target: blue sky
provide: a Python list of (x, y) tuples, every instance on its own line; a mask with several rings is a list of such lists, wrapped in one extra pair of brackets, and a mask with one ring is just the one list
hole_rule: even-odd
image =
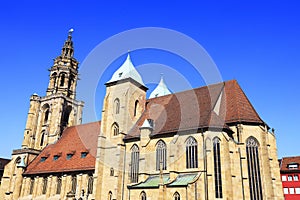
[[(0, 125), (1, 129), (0, 152), (0, 157), (9, 158), (13, 149), (20, 148), (23, 136), (29, 104), (29, 96), (35, 92), (43, 96), (46, 90), (48, 82), (48, 70), (51, 66), (54, 58), (59, 54), (70, 27), (75, 29), (73, 36), (75, 48), (75, 56), (81, 64), (89, 54), (99, 43), (116, 34), (131, 29), (143, 27), (162, 27), (178, 31), (192, 38), (202, 45), (216, 64), (223, 80), (237, 79), (239, 83), (260, 115), (270, 126), (275, 128), (279, 157), (295, 155), (299, 155), (299, 145), (300, 135), (298, 131), (300, 105), (299, 101), (300, 95), (300, 62), (299, 58), (300, 48), (300, 20), (299, 3), (295, 1), (191, 1), (122, 1), (118, 2), (53, 0), (48, 2), (44, 1), (23, 1), (1, 1), (0, 8), (1, 29), (0, 34), (1, 100)], [(203, 81), (197, 79), (188, 63), (174, 55), (159, 51), (152, 50), (132, 51), (133, 62), (137, 65), (153, 62), (171, 66), (182, 73), (185, 78), (190, 80), (191, 87), (199, 87), (203, 85)], [(100, 103), (96, 105), (96, 110), (100, 110), (104, 83), (126, 56), (123, 55), (109, 66), (96, 89), (96, 101)], [(157, 69), (157, 83), (161, 72)], [(166, 82), (172, 82), (166, 73)]]

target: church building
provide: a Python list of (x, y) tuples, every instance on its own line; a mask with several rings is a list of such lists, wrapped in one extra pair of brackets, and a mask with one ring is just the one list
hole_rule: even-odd
[(0, 200), (72, 200), (76, 199), (97, 200), (207, 200), (211, 199), (256, 200), (270, 199), (275, 200), (284, 200), (277, 155), (276, 139), (274, 133), (258, 114), (236, 80), (227, 81), (176, 93), (171, 92), (162, 78), (147, 100), (146, 93), (148, 89), (135, 67), (129, 54), (124, 62), (106, 83), (106, 93), (103, 103), (101, 121), (82, 124), (83, 102), (76, 99), (76, 87), (78, 79), (78, 62), (74, 57), (74, 50), (71, 31), (63, 46), (61, 53), (55, 60), (50, 70), (49, 83), (45, 97), (34, 94), (30, 97), (30, 104), (22, 147), (13, 151), (11, 160), (5, 167), (0, 189)]

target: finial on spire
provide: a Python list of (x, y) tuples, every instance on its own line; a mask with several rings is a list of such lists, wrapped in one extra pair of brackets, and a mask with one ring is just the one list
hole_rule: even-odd
[(72, 27), (68, 32), (69, 36), (72, 36), (72, 34), (74, 31), (74, 29)]

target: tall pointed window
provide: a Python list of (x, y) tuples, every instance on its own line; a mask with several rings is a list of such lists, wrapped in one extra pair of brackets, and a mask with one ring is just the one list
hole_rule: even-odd
[(137, 100), (135, 101), (134, 112), (134, 116), (137, 116), (137, 114), (139, 107), (138, 109), (139, 103), (139, 101)]
[(131, 166), (130, 175), (131, 183), (137, 183), (138, 181), (139, 165), (139, 149), (137, 145), (134, 145), (131, 149)]
[(45, 131), (42, 131), (41, 135), (40, 144), (41, 148), (44, 144), (45, 134)]
[(161, 166), (162, 168), (162, 170), (166, 170), (168, 168), (166, 167), (167, 161), (167, 150), (166, 145), (164, 141), (161, 140), (157, 143), (156, 148), (156, 170), (160, 170)]
[(114, 110), (115, 114), (119, 114), (120, 110), (120, 101), (117, 97), (114, 101)]
[(186, 167), (189, 168), (198, 168), (198, 148), (197, 142), (193, 137), (189, 137), (186, 142)]
[(60, 86), (64, 86), (65, 82), (65, 77), (66, 77), (65, 73), (62, 73), (60, 79)]
[(89, 175), (88, 180), (88, 189), (87, 190), (88, 194), (92, 194), (93, 192), (93, 184), (94, 180), (93, 175)]
[(57, 176), (57, 183), (56, 194), (60, 194), (61, 192), (62, 183), (62, 179), (60, 175), (58, 178)]
[(249, 186), (250, 190), (250, 194), (251, 200), (261, 200), (263, 199), (262, 192), (261, 177), (259, 159), (259, 145), (256, 139), (252, 137), (251, 137), (247, 139), (246, 144), (246, 149), (248, 168)]
[(72, 178), (72, 184), (71, 187), (72, 185), (71, 190), (73, 193), (76, 193), (77, 182), (77, 178), (76, 175), (73, 175)]
[(117, 123), (115, 122), (112, 126), (112, 130), (113, 136), (117, 136), (119, 133), (119, 127)]
[(146, 199), (146, 194), (143, 190), (140, 195), (140, 199), (142, 200), (146, 200), (147, 198)]
[(220, 139), (218, 138), (214, 138), (213, 141), (213, 147), (214, 165), (214, 170), (215, 188), (215, 197), (218, 198), (222, 198), (222, 185), (221, 168), (220, 150)]
[(31, 177), (30, 182), (29, 196), (30, 195), (34, 194), (33, 193), (34, 185), (34, 180), (35, 182), (34, 177)]
[(47, 189), (47, 185), (48, 181), (47, 177), (45, 177), (44, 176), (43, 181), (42, 194), (46, 194)]
[(112, 200), (112, 193), (113, 192), (109, 191), (108, 196), (108, 200)]
[(176, 191), (173, 197), (175, 197), (172, 199), (176, 200), (180, 200), (180, 194), (177, 192)]

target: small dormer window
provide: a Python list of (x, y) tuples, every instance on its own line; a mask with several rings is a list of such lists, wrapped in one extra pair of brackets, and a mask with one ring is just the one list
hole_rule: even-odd
[(298, 169), (299, 165), (298, 163), (291, 163), (290, 164), (289, 163), (287, 167), (289, 168), (287, 169)]
[(88, 153), (86, 152), (81, 152), (81, 158), (86, 158), (86, 157)]
[(123, 72), (122, 72), (120, 73), (119, 74), (119, 78), (122, 76)]
[(58, 160), (59, 156), (60, 155), (54, 155), (53, 159), (54, 161)]
[(40, 162), (46, 162), (44, 161), (48, 158), (46, 157), (41, 157)]
[(70, 160), (73, 156), (73, 154), (69, 154), (71, 153), (67, 154), (67, 158), (65, 159)]

